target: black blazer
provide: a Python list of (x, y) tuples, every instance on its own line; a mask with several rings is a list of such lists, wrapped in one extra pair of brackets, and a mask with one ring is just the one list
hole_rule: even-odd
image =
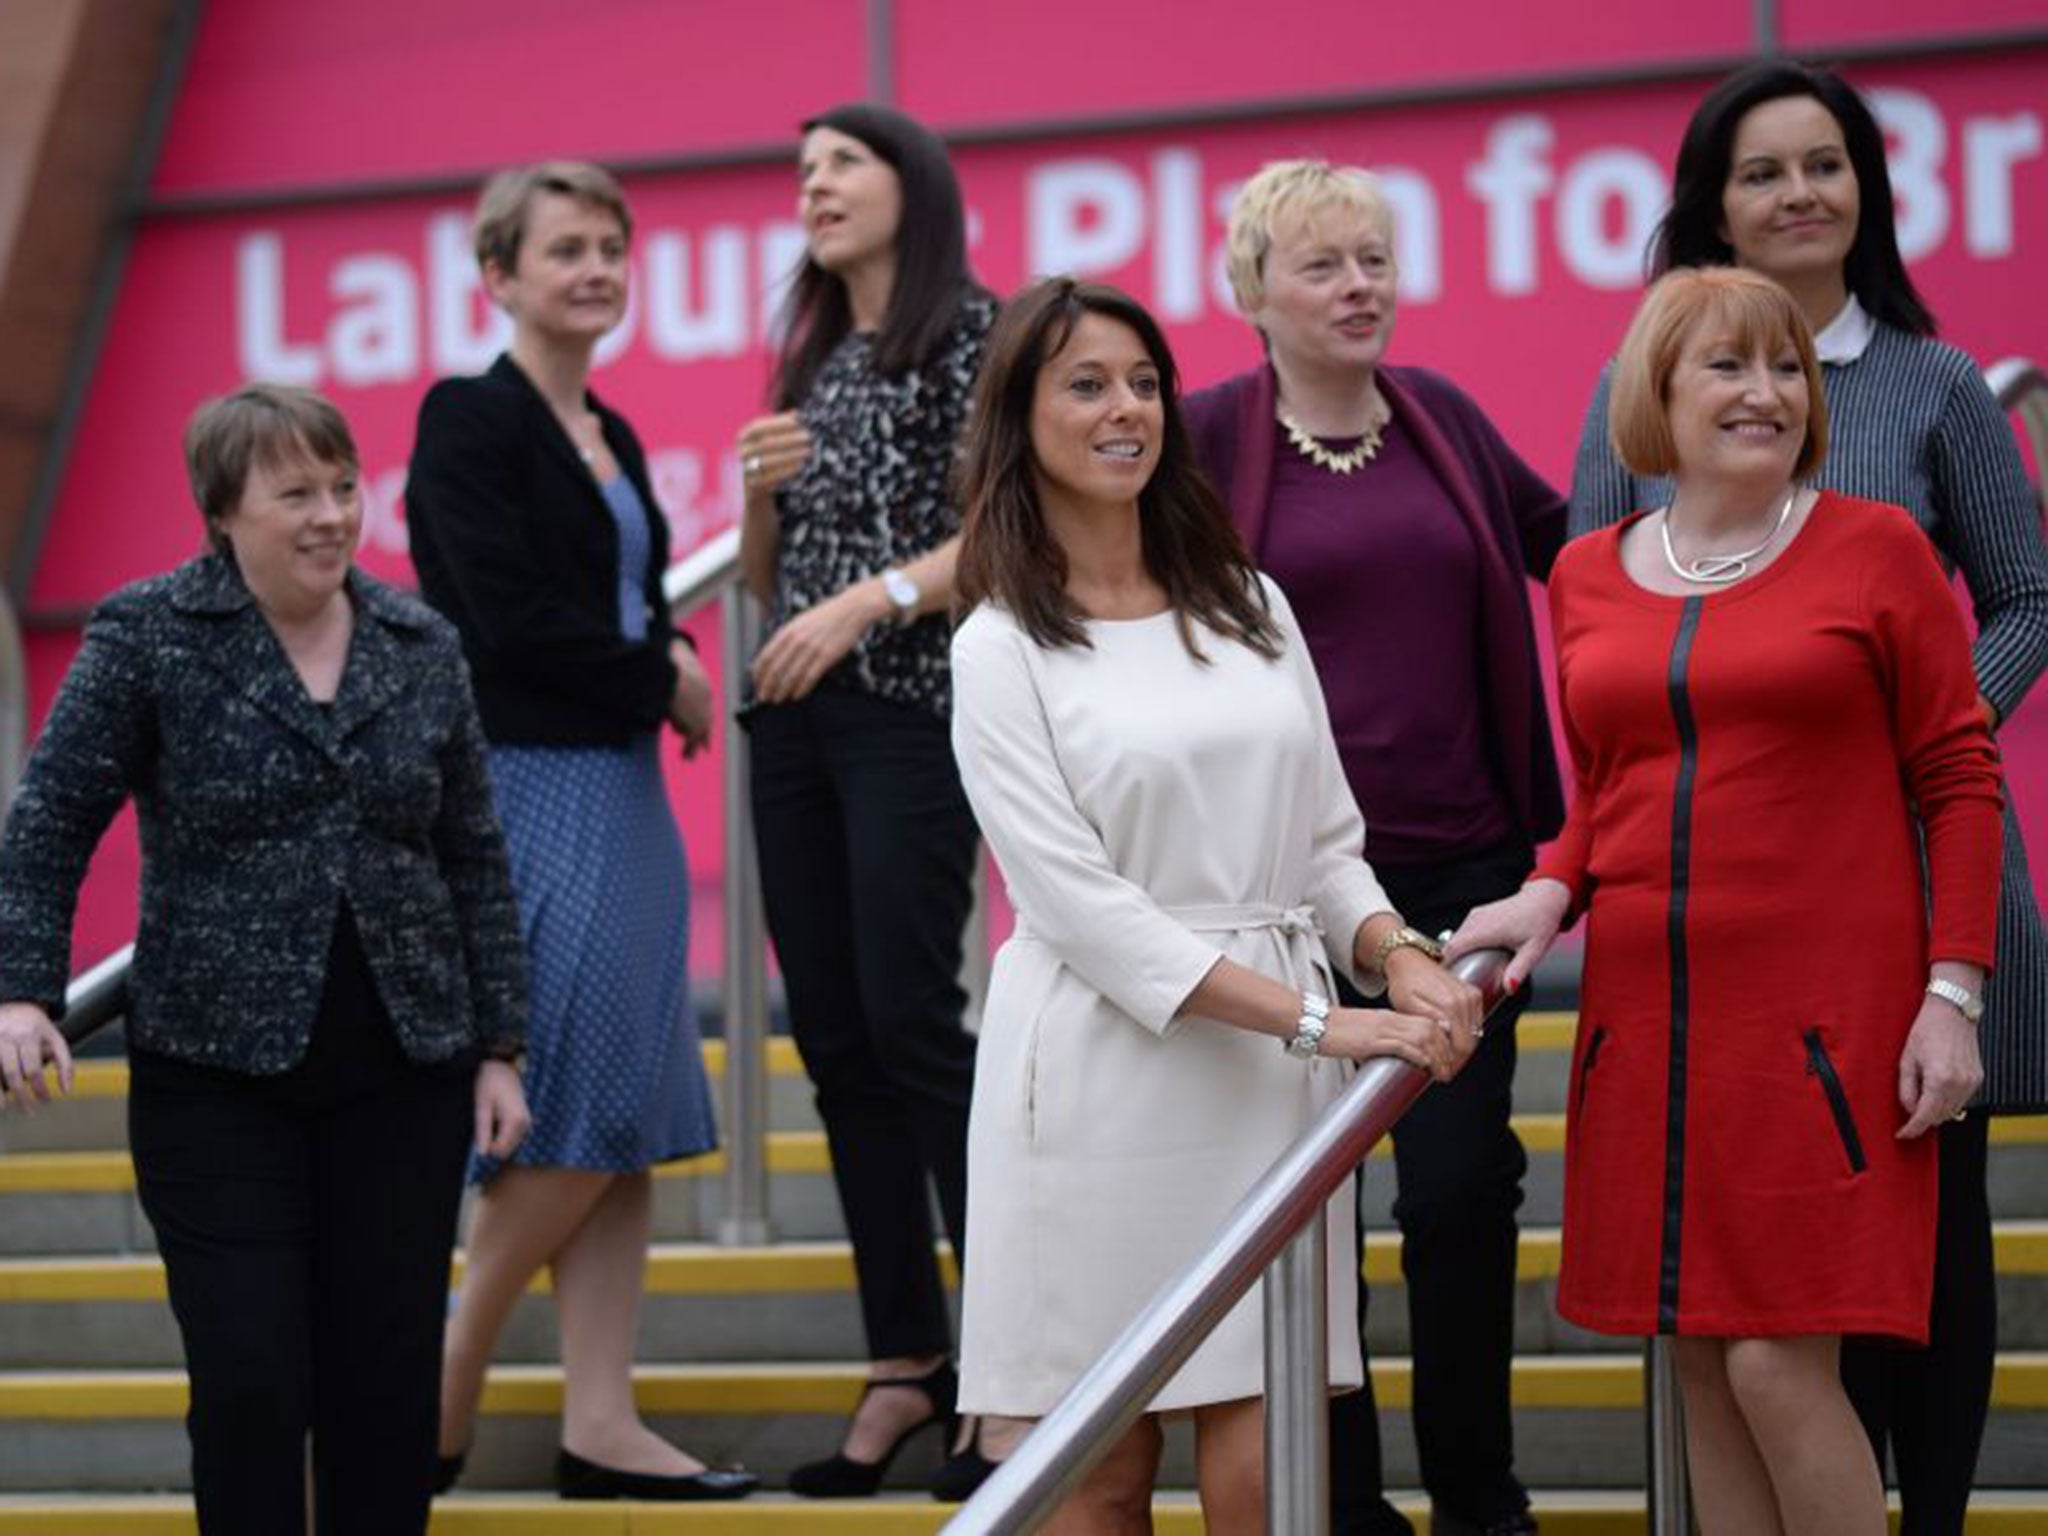
[(618, 627), (618, 533), (600, 488), (551, 409), (512, 359), (502, 355), (485, 375), (439, 381), (423, 400), (406, 492), (411, 552), (425, 598), (457, 625), (471, 668), (485, 731), (491, 741), (537, 745), (618, 745), (665, 722), (677, 675), (668, 653), (671, 630), (660, 586), (669, 551), (668, 529), (654, 499), (641, 446), (624, 419), (589, 395), (609, 446), (646, 507), (652, 555), (642, 583), (650, 611), (647, 640), (628, 640)]
[(230, 559), (214, 553), (115, 593), (96, 610), (35, 750), (0, 841), (0, 999), (33, 1001), (60, 1015), (70, 963), (69, 927), (90, 854), (125, 798), (136, 802), (142, 853), (141, 902), (127, 1031), (133, 1047), (253, 1075), (286, 1072), (304, 1057), (342, 901), (351, 908), (378, 992), (409, 1058), (432, 1063), (480, 1049), (504, 1055), (524, 1034), (524, 947), (485, 766), (484, 746), (455, 633), (424, 605), (356, 572), (347, 578), (356, 624), (336, 700), (314, 704)]

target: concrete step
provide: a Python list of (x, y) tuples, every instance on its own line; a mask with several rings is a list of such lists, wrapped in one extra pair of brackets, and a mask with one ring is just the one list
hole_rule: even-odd
[[(0, 1256), (153, 1251), (155, 1238), (134, 1197), (132, 1165), (124, 1149), (29, 1150), (0, 1154), (0, 1199), (5, 1199), (5, 1217), (0, 1222)], [(845, 1234), (823, 1133), (814, 1129), (771, 1131), (768, 1152), (772, 1182), (770, 1206), (776, 1235), (798, 1241), (832, 1240)], [(1998, 1118), (1992, 1123), (1988, 1194), (1996, 1220), (2048, 1218), (2048, 1117)], [(716, 1232), (726, 1163), (722, 1153), (656, 1168), (654, 1230), (659, 1241), (689, 1241)], [(1558, 1223), (1562, 1213), (1564, 1117), (1557, 1113), (1517, 1113), (1513, 1122), (1530, 1158), (1521, 1220), (1538, 1226)], [(1395, 1184), (1390, 1147), (1382, 1144), (1368, 1161), (1364, 1204), (1369, 1228), (1390, 1228)]]
[[(637, 1354), (642, 1358), (726, 1362), (803, 1360), (853, 1352), (860, 1333), (850, 1250), (841, 1242), (738, 1248), (662, 1243), (650, 1253)], [(0, 1361), (25, 1369), (173, 1367), (182, 1361), (175, 1324), (165, 1304), (162, 1266), (151, 1256), (0, 1260)], [(2000, 1223), (1995, 1232), (2002, 1342), (2011, 1350), (2048, 1350), (2048, 1221)], [(1525, 1355), (1633, 1350), (1634, 1343), (1589, 1333), (1559, 1319), (1554, 1307), (1560, 1244), (1556, 1228), (1525, 1230), (1520, 1245), (1516, 1348)], [(1396, 1356), (1409, 1348), (1405, 1294), (1394, 1233), (1370, 1233), (1364, 1272), (1374, 1297), (1367, 1338), (1375, 1353)], [(557, 1358), (554, 1323), (544, 1275), (518, 1307), (500, 1344), (499, 1360), (542, 1364)]]
[[(429, 1536), (695, 1536), (936, 1536), (955, 1508), (912, 1497), (889, 1497), (830, 1506), (766, 1493), (733, 1505), (563, 1504), (544, 1494), (456, 1494), (437, 1502)], [(0, 1496), (0, 1536), (199, 1536), (189, 1500), (174, 1496), (92, 1496), (74, 1497)], [(1640, 1536), (1646, 1517), (1640, 1494), (1536, 1490), (1533, 1503), (1545, 1536)], [(1968, 1523), (1971, 1536), (2036, 1536), (2048, 1528), (2048, 1498), (2025, 1490), (1979, 1490), (1973, 1496)], [(1153, 1504), (1157, 1536), (1201, 1536), (1204, 1527), (1191, 1495), (1162, 1493)], [(1430, 1536), (1427, 1499), (1412, 1494), (1393, 1498), (1423, 1536)], [(1893, 1500), (1892, 1527), (1897, 1530), (1897, 1506)]]
[[(88, 1487), (104, 1493), (183, 1487), (188, 1454), (183, 1425), (187, 1389), (181, 1371), (0, 1373), (0, 1490), (16, 1493)], [(639, 1409), (658, 1430), (714, 1461), (747, 1464), (779, 1487), (793, 1466), (829, 1450), (860, 1391), (863, 1369), (853, 1364), (712, 1365), (647, 1363), (634, 1370)], [(1516, 1360), (1512, 1385), (1518, 1470), (1536, 1486), (1623, 1490), (1643, 1487), (1642, 1372), (1637, 1355), (1583, 1355)], [(553, 1366), (514, 1366), (492, 1371), (466, 1485), (472, 1489), (544, 1487), (551, 1467), (561, 1401), (561, 1373)], [(2048, 1353), (2001, 1353), (1979, 1476), (1985, 1486), (2048, 1490)], [(1387, 1435), (1387, 1476), (1396, 1487), (1416, 1482), (1407, 1426), (1411, 1372), (1407, 1359), (1375, 1362), (1374, 1382)], [(925, 1435), (892, 1469), (891, 1486), (917, 1487), (937, 1462), (937, 1435)], [(1167, 1486), (1189, 1486), (1193, 1475), (1185, 1433), (1172, 1437), (1164, 1475)]]

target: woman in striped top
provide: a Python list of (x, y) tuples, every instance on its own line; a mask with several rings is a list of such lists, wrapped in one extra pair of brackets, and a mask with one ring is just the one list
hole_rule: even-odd
[[(1978, 627), (1973, 657), (1981, 711), (1994, 727), (2018, 706), (2048, 660), (2048, 567), (2035, 500), (2009, 426), (1968, 355), (1935, 339), (1935, 321), (1913, 288), (1899, 254), (1882, 132), (1857, 92), (1831, 73), (1782, 62), (1754, 66), (1725, 81), (1697, 108), (1678, 151), (1672, 207), (1656, 233), (1649, 265), (1656, 276), (1674, 268), (1737, 264), (1773, 278), (1794, 296), (1816, 334), (1831, 432), (1816, 486), (1905, 507), (1968, 586)], [(1913, 1352), (1852, 1340), (1844, 1350), (1844, 1376), (1881, 1456), (1889, 1439), (1905, 1511), (1904, 1533), (1960, 1532), (1988, 1407), (1996, 1339), (1996, 1303), (1986, 1176), (1987, 1114), (2048, 1109), (2048, 951), (2015, 820), (2008, 802), (1994, 974), (1985, 993), (1979, 1039), (1986, 1081), (1973, 1113), (1941, 1131), (1940, 1219), (1930, 1348)], [(1669, 484), (1629, 474), (1607, 436), (1609, 378), (1603, 377), (1587, 413), (1572, 487), (1571, 532), (1577, 536), (1668, 500)]]

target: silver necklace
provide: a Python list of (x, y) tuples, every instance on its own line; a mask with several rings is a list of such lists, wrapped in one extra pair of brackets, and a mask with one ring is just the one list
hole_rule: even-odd
[(1748, 574), (1750, 563), (1770, 548), (1787, 522), (1799, 490), (1795, 487), (1789, 493), (1769, 531), (1761, 542), (1749, 549), (1735, 552), (1706, 554), (1693, 559), (1689, 564), (1681, 562), (1674, 549), (1671, 533), (1677, 502), (1675, 493), (1659, 530), (1664, 557), (1671, 571), (1681, 580), (1697, 584), (1714, 585), (1730, 584), (1741, 580)]
[(1381, 446), (1387, 418), (1382, 414), (1371, 421), (1357, 444), (1341, 453), (1333, 451), (1310, 433), (1283, 407), (1276, 407), (1277, 419), (1286, 432), (1291, 444), (1311, 462), (1336, 474), (1348, 476), (1375, 458)]

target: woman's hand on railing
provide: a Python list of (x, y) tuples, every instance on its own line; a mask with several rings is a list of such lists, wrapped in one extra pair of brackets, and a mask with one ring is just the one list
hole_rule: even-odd
[(1561, 881), (1536, 877), (1514, 895), (1473, 909), (1446, 945), (1446, 960), (1450, 963), (1475, 950), (1497, 948), (1513, 952), (1503, 978), (1503, 987), (1509, 995), (1517, 991), (1552, 945), (1570, 909), (1570, 891)]
[[(17, 1106), (26, 1110), (72, 1091), (73, 1063), (70, 1051), (60, 1031), (43, 1008), (27, 1001), (0, 1004), (0, 1109)], [(49, 1069), (55, 1067), (55, 1093), (52, 1089)]]
[(1452, 1035), (1454, 1046), (1460, 1047), (1460, 1065), (1484, 1032), (1485, 1003), (1481, 991), (1456, 977), (1418, 948), (1404, 946), (1392, 950), (1384, 961), (1389, 1000), (1398, 1011), (1437, 1019)]
[(669, 720), (682, 739), (685, 759), (692, 757), (709, 745), (715, 716), (715, 701), (712, 683), (695, 649), (682, 640), (671, 643), (671, 657), (677, 671), (677, 679), (669, 707)]
[(1379, 1009), (1339, 1007), (1330, 1011), (1319, 1047), (1319, 1054), (1354, 1061), (1390, 1056), (1404, 1060), (1440, 1082), (1450, 1081), (1472, 1051), (1473, 1039), (1469, 1031), (1455, 1030), (1436, 1017)]
[(509, 1062), (489, 1058), (479, 1064), (474, 1091), (475, 1147), (479, 1154), (501, 1160), (510, 1157), (523, 1140), (532, 1122), (518, 1067)]

